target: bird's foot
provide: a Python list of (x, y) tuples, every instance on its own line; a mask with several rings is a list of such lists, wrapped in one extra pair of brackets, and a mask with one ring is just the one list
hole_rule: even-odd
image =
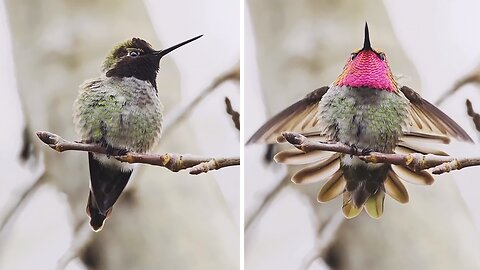
[(350, 156), (351, 158), (355, 155), (367, 156), (368, 155), (372, 152), (373, 152), (373, 150), (369, 148), (366, 148), (362, 149), (359, 153), (359, 150), (356, 144), (351, 144), (350, 147)]
[(350, 147), (350, 158), (353, 158), (354, 154), (358, 153), (358, 148), (355, 144), (351, 144)]
[(116, 148), (108, 144), (106, 146), (106, 153), (107, 157), (114, 156), (123, 156), (127, 154), (129, 152), (125, 149), (120, 148)]
[(371, 152), (373, 152), (373, 150), (369, 148), (364, 148), (366, 149), (362, 149), (361, 153), (363, 157), (364, 156), (370, 155)]

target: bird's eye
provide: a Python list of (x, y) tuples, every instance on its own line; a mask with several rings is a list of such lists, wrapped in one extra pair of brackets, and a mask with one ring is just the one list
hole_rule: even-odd
[(128, 56), (135, 57), (140, 55), (141, 54), (137, 51), (130, 51), (128, 54)]
[(353, 60), (354, 60), (357, 55), (357, 53), (351, 53), (350, 59)]
[(386, 58), (384, 53), (380, 53), (379, 56), (379, 58), (383, 61), (385, 61)]

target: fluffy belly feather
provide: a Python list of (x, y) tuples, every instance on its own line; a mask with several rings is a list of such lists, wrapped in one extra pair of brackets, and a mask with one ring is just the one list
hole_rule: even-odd
[(331, 87), (320, 102), (319, 119), (323, 126), (323, 132), (333, 140), (361, 148), (384, 152), (392, 152), (402, 133), (402, 129), (407, 121), (406, 107), (408, 101), (392, 92), (383, 91), (370, 89), (341, 87)]
[(82, 89), (80, 94), (74, 105), (74, 120), (77, 131), (82, 137), (83, 140), (102, 143), (106, 143), (112, 147), (124, 149), (137, 152), (146, 152), (152, 149), (161, 136), (162, 120), (162, 105), (156, 94), (156, 90), (150, 83), (133, 78), (104, 78), (82, 84)]

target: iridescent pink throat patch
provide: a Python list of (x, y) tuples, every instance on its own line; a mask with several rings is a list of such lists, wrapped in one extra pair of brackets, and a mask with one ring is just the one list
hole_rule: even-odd
[(397, 90), (397, 86), (394, 80), (386, 60), (382, 60), (374, 51), (369, 50), (365, 51), (360, 51), (353, 60), (349, 60), (346, 65), (343, 72), (335, 82), (335, 84), (339, 86), (362, 87), (366, 87), (393, 92)]

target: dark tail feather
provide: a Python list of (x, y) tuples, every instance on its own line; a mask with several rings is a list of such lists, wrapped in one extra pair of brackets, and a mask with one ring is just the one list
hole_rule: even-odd
[(109, 215), (113, 206), (126, 186), (131, 175), (132, 171), (123, 172), (121, 168), (110, 165), (105, 165), (95, 159), (92, 153), (89, 153), (89, 162), (91, 185), (91, 189), (87, 205), (87, 213), (90, 217), (90, 224), (95, 231), (97, 231), (101, 229), (105, 220)]
[(102, 214), (98, 208), (94, 198), (91, 191), (90, 190), (89, 194), (87, 206), (86, 211), (90, 218), (90, 224), (93, 230), (96, 231), (100, 231), (103, 227), (105, 219), (107, 218), (110, 212), (110, 211), (105, 215)]
[(365, 203), (369, 197), (377, 191), (378, 186), (368, 185), (368, 183), (364, 182), (359, 182), (356, 188), (356, 189), (351, 191), (352, 195), (352, 199), (354, 204), (357, 208), (361, 208)]
[(383, 204), (385, 196), (383, 185), (383, 182), (379, 185), (378, 183), (362, 181), (363, 182), (353, 182), (347, 183), (346, 190), (344, 193), (344, 196), (342, 210), (345, 217), (349, 219), (355, 217), (365, 208), (369, 216), (373, 218), (380, 218), (383, 213)]
[(357, 182), (353, 181), (348, 181), (346, 187), (346, 191), (350, 193), (351, 195), (351, 199), (355, 207), (361, 209), (364, 204), (370, 196), (376, 192), (378, 185), (376, 186), (369, 184), (368, 186), (366, 181), (361, 181)]

